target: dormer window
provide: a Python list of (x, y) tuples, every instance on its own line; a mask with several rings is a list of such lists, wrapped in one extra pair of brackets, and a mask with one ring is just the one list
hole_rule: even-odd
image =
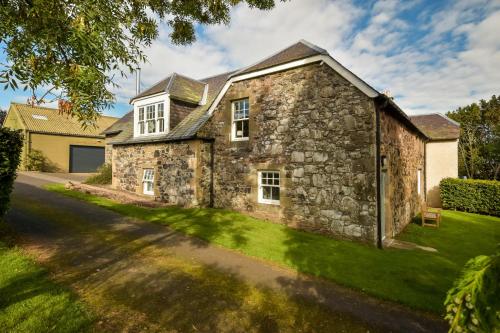
[(137, 124), (137, 133), (140, 135), (148, 135), (159, 134), (164, 133), (166, 129), (165, 116), (165, 105), (162, 101), (161, 103), (155, 103), (142, 106), (138, 107)]

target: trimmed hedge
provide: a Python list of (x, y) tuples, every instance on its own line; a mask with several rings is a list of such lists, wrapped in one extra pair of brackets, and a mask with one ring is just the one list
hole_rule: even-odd
[(8, 129), (9, 128), (0, 128), (0, 219), (8, 209), (10, 200), (9, 200), (16, 174), (17, 167), (19, 166), (21, 153), (23, 144), (23, 138), (21, 131)]
[(440, 195), (442, 203), (444, 209), (450, 209), (496, 216), (500, 216), (500, 181), (445, 178), (440, 183)]

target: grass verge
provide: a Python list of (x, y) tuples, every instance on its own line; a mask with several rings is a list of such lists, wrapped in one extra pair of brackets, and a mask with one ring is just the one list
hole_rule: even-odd
[[(81, 303), (76, 300), (72, 293), (49, 280), (47, 271), (39, 266), (30, 258), (14, 247), (10, 247), (0, 240), (0, 326), (3, 332), (84, 332), (90, 330), (93, 321), (92, 316)], [(0, 225), (4, 223), (0, 219)]]
[(47, 185), (47, 189), (101, 206), (127, 216), (133, 217), (156, 223), (168, 225), (174, 229), (224, 247), (239, 251), (247, 255), (260, 258), (306, 273), (332, 280), (343, 285), (357, 289), (380, 298), (396, 301), (412, 307), (439, 313), (443, 311), (443, 303), (446, 292), (452, 285), (466, 261), (474, 256), (492, 253), (500, 239), (500, 218), (457, 212), (445, 211), (440, 229), (426, 228), (411, 224), (398, 238), (438, 249), (437, 253), (417, 251), (389, 249), (381, 251), (369, 246), (348, 241), (336, 240), (319, 235), (303, 232), (250, 217), (240, 213), (225, 210), (200, 208), (188, 209), (173, 207), (153, 209), (118, 203), (108, 199), (65, 189), (63, 185)]

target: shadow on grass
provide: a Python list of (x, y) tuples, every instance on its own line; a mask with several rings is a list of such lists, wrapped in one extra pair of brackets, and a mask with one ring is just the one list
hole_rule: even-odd
[[(41, 239), (43, 247), (50, 253), (45, 263), (59, 282), (75, 287), (87, 302), (98, 311), (99, 320), (98, 329), (105, 331), (167, 331), (171, 330), (183, 332), (200, 331), (213, 332), (270, 332), (291, 331), (366, 332), (367, 326), (357, 322), (346, 315), (334, 313), (316, 304), (298, 298), (292, 300), (285, 295), (254, 287), (242, 282), (235, 272), (213, 265), (200, 265), (180, 260), (168, 253), (168, 243), (194, 242), (198, 246), (207, 246), (202, 241), (186, 237), (152, 224), (130, 221), (109, 212), (27, 186), (17, 186), (14, 198), (14, 209), (27, 211), (25, 219), (17, 220), (10, 216), (9, 222), (23, 229), (26, 235)], [(193, 210), (182, 213), (170, 214), (175, 220), (189, 218), (213, 218), (227, 227), (218, 210), (207, 212)], [(234, 238), (232, 234), (239, 229), (232, 229), (230, 233), (222, 233), (230, 243), (242, 246), (248, 243)], [(45, 234), (39, 227), (30, 231), (30, 220), (43, 221), (45, 228), (54, 230)], [(187, 231), (208, 237), (223, 237), (212, 232), (207, 234), (203, 226)]]
[[(183, 209), (174, 207), (150, 209), (116, 203), (109, 200), (84, 194), (58, 189), (64, 194), (91, 202), (124, 215), (155, 223), (168, 225), (176, 230), (249, 255), (280, 263), (295, 269), (300, 272), (326, 278), (382, 298), (399, 301), (417, 307), (441, 311), (441, 301), (436, 296), (436, 290), (447, 290), (442, 286), (449, 282), (434, 271), (426, 271), (427, 254), (396, 251), (378, 251), (375, 247), (362, 245), (358, 243), (333, 239), (258, 220), (239, 213), (216, 209)], [(330, 283), (329, 287), (322, 284), (316, 285), (312, 280), (283, 278), (276, 281), (290, 294), (299, 294), (307, 299), (320, 300), (337, 309), (343, 308), (345, 312), (360, 318), (366, 317), (365, 312), (375, 313), (379, 316), (372, 316), (375, 322), (383, 326), (392, 319), (386, 315), (394, 315), (392, 311), (378, 310), (372, 301), (351, 291), (336, 287)], [(413, 329), (418, 325), (418, 316), (413, 316), (411, 310), (406, 310), (396, 307), (400, 316), (405, 316), (400, 323), (409, 318), (406, 328)], [(157, 229), (137, 221), (136, 228), (140, 228), (142, 233), (165, 233), (165, 229)], [(176, 239), (172, 244), (180, 244), (185, 241), (198, 247), (208, 246), (205, 242), (192, 238), (186, 239), (180, 236), (182, 240)], [(442, 265), (441, 273), (449, 276), (446, 271), (450, 265)], [(115, 229), (121, 222), (113, 221)], [(435, 321), (429, 324), (432, 328), (437, 326)], [(417, 271), (415, 267), (424, 267)], [(162, 242), (161, 246), (168, 249)]]
[(15, 248), (8, 248), (0, 243), (0, 326), (4, 332), (83, 332), (89, 329), (93, 321), (92, 316), (84, 307), (70, 292), (50, 281), (46, 270), (39, 267)]

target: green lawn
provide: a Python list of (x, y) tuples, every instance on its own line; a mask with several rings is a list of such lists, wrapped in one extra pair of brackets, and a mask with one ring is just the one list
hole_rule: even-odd
[(50, 281), (47, 275), (47, 271), (38, 266), (18, 249), (9, 247), (0, 241), (0, 326), (2, 332), (82, 332), (90, 330), (92, 323), (92, 317), (82, 304), (76, 300), (72, 293)]
[(63, 185), (48, 185), (47, 189), (89, 202), (125, 215), (156, 223), (168, 225), (174, 229), (224, 247), (236, 250), (250, 256), (261, 258), (302, 272), (326, 278), (381, 298), (396, 301), (417, 308), (442, 313), (445, 294), (467, 260), (481, 254), (492, 254), (500, 240), (500, 218), (458, 212), (444, 211), (440, 229), (424, 228), (411, 224), (399, 238), (438, 249), (439, 253), (431, 253), (418, 250), (405, 250), (387, 249), (382, 251), (370, 246), (348, 241), (336, 240), (318, 235), (299, 231), (253, 218), (239, 213), (225, 210), (200, 208), (192, 209), (185, 209), (174, 207), (153, 209), (118, 203), (111, 200), (74, 191), (66, 190)]

